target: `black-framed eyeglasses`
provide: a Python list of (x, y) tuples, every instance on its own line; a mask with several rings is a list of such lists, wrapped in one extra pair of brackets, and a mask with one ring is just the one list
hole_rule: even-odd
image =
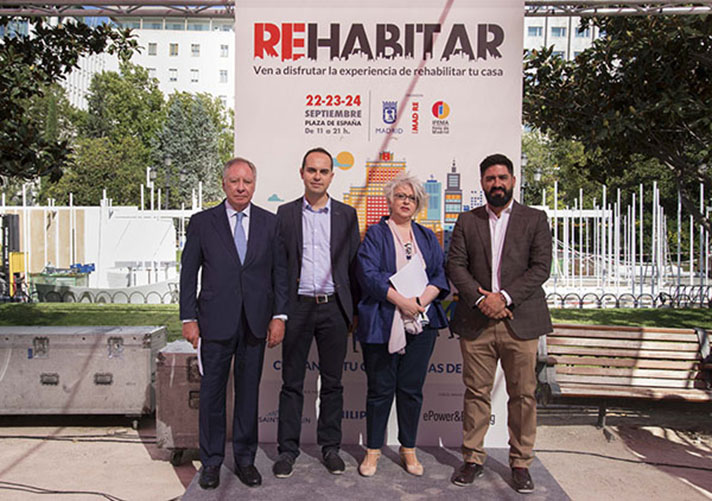
[(405, 201), (406, 199), (411, 202), (415, 203), (416, 199), (417, 198), (413, 195), (409, 195), (402, 193), (394, 193), (394, 198), (401, 201)]

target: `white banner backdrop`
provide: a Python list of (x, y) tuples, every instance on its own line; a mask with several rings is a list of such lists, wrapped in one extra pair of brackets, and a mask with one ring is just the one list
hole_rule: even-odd
[[(404, 169), (416, 173), (425, 184), (429, 205), (418, 214), (417, 221), (432, 229), (446, 247), (458, 213), (483, 204), (478, 165), (486, 155), (497, 152), (510, 156), (519, 172), (521, 125), (523, 0), (360, 0), (241, 0), (236, 7), (236, 153), (255, 162), (259, 174), (254, 202), (275, 212), (278, 206), (301, 195), (304, 189), (298, 172), (304, 152), (315, 146), (324, 147), (334, 155), (336, 172), (329, 194), (356, 208), (362, 232), (388, 211), (382, 192), (385, 183)], [(427, 381), (419, 443), (442, 441), (450, 446), (461, 443), (461, 421), (453, 413), (462, 411), (462, 373), (449, 373), (447, 364), (443, 373), (430, 371)], [(365, 377), (355, 382), (345, 370), (346, 403), (345, 438), (359, 435), (350, 427), (364, 427)], [(497, 415), (486, 442), (491, 447), (506, 446), (506, 419), (501, 404), (505, 385), (498, 383), (492, 411)], [(461, 364), (458, 343), (443, 332), (438, 341), (433, 361)], [(267, 377), (268, 365), (266, 360), (264, 385), (277, 383)], [(263, 409), (276, 409), (276, 404), (265, 401)], [(261, 439), (269, 441), (273, 434), (261, 432)], [(359, 354), (348, 362), (362, 363)], [(389, 441), (397, 434), (390, 426)], [(261, 413), (264, 427), (270, 419)]]
[[(449, 330), (441, 330), (436, 342), (423, 391), (423, 400), (418, 433), (418, 445), (458, 447), (462, 442), (462, 420), (464, 389), (462, 378), (462, 361), (458, 339), (451, 336)], [(342, 429), (344, 444), (365, 444), (366, 424), (366, 413), (365, 409), (367, 386), (360, 344), (354, 346), (350, 339), (343, 372), (344, 402)], [(277, 425), (279, 394), (281, 387), (281, 347), (266, 350), (262, 380), (260, 388), (259, 433), (260, 441), (270, 443), (277, 441)], [(305, 378), (301, 441), (304, 445), (316, 443), (316, 424), (318, 412), (318, 356), (315, 343), (313, 344), (308, 357)], [(490, 427), (485, 440), (485, 447), (506, 447), (508, 439), (506, 420), (506, 392), (503, 372), (498, 365), (493, 394)], [(387, 433), (387, 445), (398, 445), (395, 403), (390, 416)]]

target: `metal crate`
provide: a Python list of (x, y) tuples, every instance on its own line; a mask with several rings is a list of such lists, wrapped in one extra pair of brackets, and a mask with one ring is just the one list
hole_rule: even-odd
[(157, 352), (166, 344), (166, 327), (148, 326), (120, 327), (116, 326), (45, 327), (12, 326), (0, 328), (0, 414), (121, 414), (136, 416), (152, 412), (155, 407), (154, 384)]

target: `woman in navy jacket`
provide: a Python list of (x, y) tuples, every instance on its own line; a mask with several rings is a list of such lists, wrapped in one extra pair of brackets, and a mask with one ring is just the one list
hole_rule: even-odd
[[(388, 183), (384, 189), (391, 214), (369, 228), (357, 253), (358, 275), (362, 295), (358, 307), (359, 320), (356, 337), (361, 342), (368, 383), (366, 408), (367, 416), (367, 453), (358, 470), (364, 476), (372, 476), (376, 471), (380, 450), (384, 443), (386, 426), (394, 396), (396, 400), (401, 460), (409, 473), (419, 476), (424, 473), (415, 453), (415, 444), (422, 401), (422, 390), (438, 329), (447, 327), (447, 319), (439, 301), (447, 296), (449, 288), (444, 269), (444, 254), (434, 233), (412, 220), (426, 201), (426, 194), (418, 179), (404, 172)], [(424, 267), (428, 285), (418, 296), (407, 297), (397, 291), (389, 278), (408, 264)]]

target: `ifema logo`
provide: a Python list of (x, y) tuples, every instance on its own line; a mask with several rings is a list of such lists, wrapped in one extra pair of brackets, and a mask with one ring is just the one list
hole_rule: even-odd
[(438, 119), (443, 120), (449, 116), (450, 112), (450, 107), (446, 102), (442, 101), (438, 101), (433, 104), (432, 111), (433, 116)]
[(450, 133), (450, 123), (447, 119), (450, 113), (450, 106), (444, 101), (438, 101), (433, 104), (431, 110), (434, 117), (432, 121), (432, 134), (437, 135), (445, 135)]

